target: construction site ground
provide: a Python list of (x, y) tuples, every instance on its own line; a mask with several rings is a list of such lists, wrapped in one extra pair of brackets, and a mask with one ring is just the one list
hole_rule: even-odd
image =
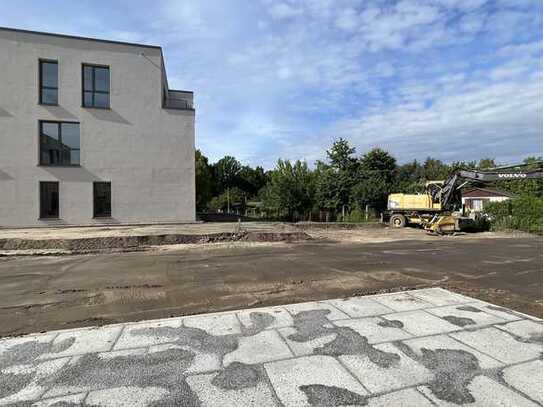
[[(93, 254), (75, 255), (62, 250), (57, 255), (41, 256), (36, 250), (7, 250), (8, 254), (0, 258), (0, 337), (49, 330), (134, 321), (253, 307), (268, 306), (428, 287), (441, 287), (543, 318), (543, 238), (519, 234), (480, 233), (449, 237), (429, 236), (419, 229), (390, 229), (372, 225), (349, 228), (339, 225), (332, 227), (305, 225), (298, 227), (274, 224), (243, 224), (242, 228), (275, 233), (298, 231), (310, 238), (296, 241), (224, 241), (220, 243), (159, 245), (146, 247), (144, 251), (118, 252), (105, 251)], [(74, 228), (56, 230), (26, 229), (23, 233), (46, 234), (55, 239), (66, 239), (65, 234), (76, 233)], [(232, 231), (237, 225), (230, 224), (184, 225), (200, 233), (203, 227)], [(2, 230), (0, 236), (7, 241), (22, 238), (6, 235), (17, 231)], [(107, 233), (112, 231), (96, 228), (93, 233)], [(165, 233), (161, 226), (156, 226), (158, 236)], [(34, 256), (15, 256), (9, 254), (27, 254), (31, 251)]]

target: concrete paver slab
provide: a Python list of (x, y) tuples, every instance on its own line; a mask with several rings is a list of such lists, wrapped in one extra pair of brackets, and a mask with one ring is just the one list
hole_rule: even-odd
[(343, 312), (331, 305), (326, 302), (320, 301), (318, 302), (310, 302), (287, 305), (284, 307), (293, 315), (297, 314), (304, 311), (321, 310), (327, 310), (330, 312), (325, 316), (331, 321), (336, 320), (347, 319), (350, 317)]
[(138, 348), (165, 343), (172, 342), (172, 338), (167, 335), (160, 336), (158, 328), (170, 327), (175, 329), (181, 327), (182, 323), (182, 318), (173, 318), (169, 320), (163, 320), (155, 322), (131, 324), (127, 324), (116, 342), (114, 346), (115, 350), (130, 348)]
[(359, 318), (382, 315), (395, 312), (395, 311), (378, 302), (366, 297), (356, 297), (352, 298), (327, 301), (348, 315), (353, 318)]
[(381, 295), (373, 297), (374, 300), (398, 312), (416, 310), (425, 308), (432, 307), (432, 304), (407, 293), (395, 293), (393, 294)]
[(372, 393), (383, 393), (427, 382), (432, 378), (432, 373), (421, 364), (410, 358), (401, 352), (392, 344), (388, 343), (374, 346), (376, 349), (393, 354), (398, 355), (398, 359), (394, 363), (389, 366), (381, 366), (371, 361), (367, 355), (350, 355), (340, 356), (339, 358), (352, 374)]
[[(440, 406), (533, 406), (543, 403), (542, 382), (543, 325), (526, 316), (501, 309), (493, 310), (491, 305), (436, 288), (405, 293), (325, 301), (114, 325), (99, 328), (68, 330), (0, 340), (0, 406), (28, 405), (45, 407), (65, 405), (136, 406), (171, 405), (194, 406), (287, 406), (333, 407), (346, 406), (429, 406), (432, 402)], [(460, 324), (461, 318), (473, 320), (474, 324)]]
[[(42, 354), (38, 359), (47, 359), (71, 356), (94, 352), (104, 352), (112, 349), (117, 338), (122, 330), (122, 326), (111, 326), (109, 327), (91, 328), (78, 331), (61, 333), (56, 337), (52, 343), (52, 348), (58, 348), (54, 351)], [(66, 349), (61, 350), (62, 346)]]
[(499, 360), (505, 363), (517, 363), (526, 361), (537, 358), (543, 350), (543, 345), (535, 343), (524, 343), (515, 338), (509, 333), (493, 327), (483, 329), (474, 331), (464, 331), (451, 334), (451, 336), (466, 344)]
[(296, 356), (305, 356), (314, 354), (314, 350), (323, 346), (333, 341), (337, 336), (334, 332), (311, 340), (303, 341), (295, 341), (290, 338), (297, 334), (297, 329), (290, 327), (286, 327), (278, 330), (281, 335), (287, 343), (289, 347)]
[(450, 394), (450, 401), (437, 398), (431, 390), (427, 387), (421, 387), (420, 390), (438, 406), (443, 407), (456, 407), (460, 404), (481, 407), (536, 407), (536, 404), (519, 394), (505, 386), (501, 385), (485, 376), (476, 376), (467, 387), (469, 393), (465, 395), (460, 395)]
[(274, 319), (273, 323), (269, 325), (266, 329), (273, 329), (291, 326), (293, 323), (292, 317), (286, 309), (282, 307), (272, 307), (268, 308), (261, 308), (256, 311), (254, 310), (245, 310), (237, 313), (239, 319), (244, 329), (250, 329), (254, 326), (254, 322), (255, 314), (265, 314), (269, 315)]
[(465, 304), (463, 305), (456, 305), (436, 308), (427, 310), (427, 312), (437, 316), (458, 327), (473, 327), (502, 323), (506, 320), (495, 315), (485, 312), (485, 308), (480, 306), (477, 304)]
[(363, 319), (356, 319), (337, 321), (336, 320), (335, 325), (351, 328), (362, 336), (366, 337), (369, 343), (388, 342), (411, 338), (414, 337), (402, 329), (403, 324), (396, 321), (392, 318), (390, 320), (378, 318), (365, 318)]
[(399, 407), (433, 407), (434, 405), (425, 397), (421, 393), (414, 389), (407, 389), (395, 392), (369, 399), (368, 407), (392, 407), (390, 406)]
[(220, 335), (237, 334), (241, 333), (241, 329), (239, 321), (234, 313), (227, 313), (225, 314), (218, 314), (207, 316), (193, 316), (184, 318), (183, 321), (184, 326), (201, 329), (212, 335)]
[(425, 289), (410, 291), (409, 294), (414, 297), (422, 300), (436, 306), (444, 306), (449, 305), (464, 304), (473, 300), (468, 297), (461, 295), (439, 288), (433, 288), (429, 289)]
[(324, 405), (351, 405), (362, 404), (367, 392), (358, 381), (354, 379), (336, 359), (328, 356), (309, 356), (296, 359), (269, 363), (264, 366), (278, 397), (285, 407), (294, 407), (311, 406), (317, 399)]
[(252, 377), (251, 387), (245, 383), (236, 383), (221, 387), (213, 385), (221, 375), (216, 373), (201, 375), (190, 376), (187, 381), (190, 386), (196, 393), (203, 406), (208, 407), (257, 407), (268, 406), (273, 407), (278, 405), (268, 384), (265, 377), (265, 373), (261, 370)]
[(273, 331), (264, 331), (252, 336), (244, 337), (239, 338), (239, 343), (238, 348), (234, 351), (225, 355), (223, 362), (226, 367), (233, 362), (239, 362), (249, 364), (257, 364), (276, 360), (285, 359), (294, 356), (280, 336), (277, 332)]
[(387, 315), (384, 318), (389, 321), (398, 321), (401, 325), (402, 329), (415, 336), (421, 336), (432, 335), (449, 332), (459, 329), (459, 327), (450, 323), (445, 320), (430, 314), (422, 310), (405, 312)]
[(543, 404), (543, 360), (538, 360), (529, 362), (505, 368), (503, 372), (503, 377), (505, 381), (516, 389), (530, 396), (534, 400), (542, 404)]

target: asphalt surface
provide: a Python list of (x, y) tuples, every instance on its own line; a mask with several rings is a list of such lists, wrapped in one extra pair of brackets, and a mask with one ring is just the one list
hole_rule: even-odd
[(0, 406), (92, 406), (274, 407), (402, 406), (407, 407), (454, 406), (488, 406), (535, 407), (543, 405), (543, 321), (464, 296), (436, 288), (391, 294), (292, 304), (282, 306), (106, 326), (97, 328), (66, 330), (16, 338), (0, 340)]
[(440, 286), (543, 318), (543, 238), (490, 239), (478, 239), (458, 237), (415, 241), (354, 244), (317, 241), (292, 244), (268, 244), (248, 247), (233, 245), (147, 252), (77, 256), (0, 258), (0, 336), (13, 335), (59, 329), (133, 321), (260, 306), (265, 306), (433, 286)]

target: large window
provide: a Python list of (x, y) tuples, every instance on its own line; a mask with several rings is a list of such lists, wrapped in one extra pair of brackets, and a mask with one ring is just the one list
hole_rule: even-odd
[(39, 63), (39, 84), (40, 88), (39, 99), (39, 104), (52, 105), (58, 105), (58, 64), (56, 61), (40, 60)]
[(59, 218), (59, 182), (40, 182), (40, 218)]
[(94, 182), (93, 195), (94, 217), (111, 217), (111, 182)]
[(76, 166), (80, 164), (80, 127), (79, 123), (69, 122), (39, 121), (40, 135), (40, 165), (51, 166)]
[(106, 108), (110, 108), (110, 74), (109, 67), (99, 66), (84, 64), (83, 67), (83, 96), (82, 103), (83, 107)]

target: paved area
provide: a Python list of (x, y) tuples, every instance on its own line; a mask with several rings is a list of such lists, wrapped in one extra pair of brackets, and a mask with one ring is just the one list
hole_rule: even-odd
[(408, 241), (373, 244), (320, 242), (316, 241), (290, 244), (220, 245), (177, 247), (151, 252), (144, 252), (82, 256), (0, 258), (0, 337), (49, 330), (135, 321), (244, 308), (344, 297), (410, 288), (440, 286), (543, 318), (543, 239), (469, 239), (460, 237), (417, 241)]
[(327, 407), (350, 406), (502, 406), (521, 407), (543, 406), (543, 320), (441, 289), (433, 288), (392, 294), (302, 303), (273, 307), (141, 322), (45, 333), (0, 341), (0, 405), (25, 406), (244, 406)]

